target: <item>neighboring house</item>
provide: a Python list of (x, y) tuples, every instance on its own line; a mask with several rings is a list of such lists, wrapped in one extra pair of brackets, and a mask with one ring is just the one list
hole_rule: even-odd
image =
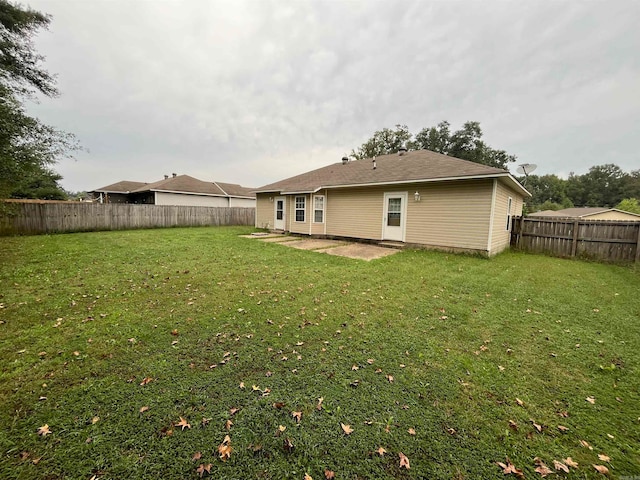
[(589, 220), (607, 220), (630, 221), (640, 221), (640, 215), (612, 208), (602, 207), (584, 207), (582, 208), (569, 208), (555, 211), (551, 210), (547, 210), (535, 212), (528, 215), (529, 217), (540, 218), (571, 218)]
[(206, 182), (187, 175), (179, 175), (173, 174), (171, 177), (167, 176), (162, 180), (152, 183), (122, 181), (90, 192), (94, 198), (105, 203), (123, 203), (169, 205), (206, 206), (225, 207), (255, 207), (255, 195), (250, 188), (244, 187), (239, 185), (219, 182)]
[(472, 251), (491, 256), (507, 248), (510, 242), (511, 218), (522, 214), (523, 200), (531, 194), (507, 171), (424, 150), (406, 152), (402, 150), (396, 155), (386, 155), (371, 159), (350, 161), (345, 157), (341, 162), (283, 180), (257, 189), (256, 227), (286, 231), (301, 234), (401, 242), (455, 251)]

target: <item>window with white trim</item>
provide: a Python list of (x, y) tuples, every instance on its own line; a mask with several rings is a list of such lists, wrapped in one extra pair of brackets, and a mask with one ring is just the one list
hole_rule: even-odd
[(512, 218), (511, 214), (512, 204), (512, 198), (508, 197), (507, 207), (506, 224), (506, 229), (508, 232), (511, 228)]
[(305, 216), (306, 196), (295, 196), (295, 222), (305, 222)]
[(315, 195), (314, 198), (314, 223), (324, 223), (324, 202), (325, 198), (324, 195)]

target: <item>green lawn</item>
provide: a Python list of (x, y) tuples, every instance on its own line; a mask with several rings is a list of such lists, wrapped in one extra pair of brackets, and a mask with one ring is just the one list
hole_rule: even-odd
[[(613, 477), (640, 475), (640, 271), (631, 268), (508, 252), (492, 259), (410, 250), (369, 263), (237, 237), (248, 228), (196, 228), (72, 234), (1, 239), (0, 260), (0, 448), (1, 479), (179, 479), (198, 478), (198, 467), (205, 477), (220, 479), (323, 479), (328, 469), (339, 479), (421, 478), (440, 479), (509, 478), (496, 463), (509, 460), (529, 478), (541, 478), (534, 470), (569, 457), (579, 465), (549, 478), (602, 478), (592, 465), (605, 466)], [(400, 452), (410, 461), (410, 470), (400, 466)], [(50, 434), (38, 434), (46, 424)]]

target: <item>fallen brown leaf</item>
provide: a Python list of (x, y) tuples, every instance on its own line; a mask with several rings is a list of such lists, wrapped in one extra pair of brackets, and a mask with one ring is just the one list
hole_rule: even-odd
[(180, 416), (180, 421), (174, 425), (180, 427), (183, 431), (186, 428), (191, 428), (191, 426), (184, 418)]
[(553, 462), (555, 470), (558, 471), (564, 471), (565, 473), (569, 473), (569, 469), (567, 465), (559, 461), (555, 460)]
[(304, 480), (313, 480), (313, 478), (307, 473), (305, 473), (304, 478)]
[(218, 450), (220, 457), (222, 461), (225, 461), (230, 458), (230, 456), (232, 452), (231, 440), (228, 434), (224, 438), (222, 443), (218, 446)]
[(47, 423), (37, 429), (38, 436), (39, 435), (44, 437), (47, 435), (52, 433)]
[(331, 471), (333, 470), (325, 469), (324, 471), (325, 479), (327, 480), (331, 480), (335, 478), (335, 472)]
[(343, 423), (340, 423), (342, 429), (346, 435), (349, 435), (354, 431), (352, 427)]
[(593, 450), (593, 447), (587, 442), (583, 440), (580, 440), (580, 444), (584, 447), (590, 449), (588, 450)]
[(324, 398), (322, 397), (321, 396), (318, 400), (318, 402), (316, 408), (318, 411), (322, 410), (322, 405)]
[(295, 419), (297, 423), (300, 423), (301, 419), (302, 413), (301, 411), (296, 411), (292, 412), (293, 419)]
[(282, 409), (285, 405), (285, 403), (283, 402), (275, 402), (274, 404), (273, 402), (273, 407), (277, 409)]
[(206, 471), (209, 475), (212, 465), (211, 463), (207, 464), (208, 465), (200, 464), (196, 469), (196, 474), (197, 472), (200, 477), (204, 477), (203, 476)]
[(288, 452), (292, 452), (294, 448), (294, 444), (292, 442), (289, 438), (285, 438), (283, 444), (283, 448)]
[(414, 428), (409, 428), (408, 431), (409, 434), (415, 436), (416, 434), (416, 432)]
[(149, 407), (147, 406), (142, 406), (141, 408), (140, 406), (139, 413), (143, 413), (149, 410)]
[(386, 454), (387, 452), (381, 445), (376, 451), (380, 456), (384, 456), (385, 452)]
[(578, 469), (579, 468), (579, 464), (572, 459), (571, 457), (568, 457), (564, 459), (564, 463), (569, 466), (573, 468)]
[(595, 398), (592, 396), (590, 396), (586, 398), (586, 401), (592, 404), (595, 404)]
[(521, 399), (517, 398), (516, 399), (515, 398), (516, 402), (519, 406), (524, 406), (524, 403)]
[(201, 459), (202, 455), (201, 452), (196, 452), (192, 457), (192, 461), (196, 461), (200, 459)]
[(506, 459), (506, 464), (501, 462), (496, 462), (497, 465), (502, 468), (503, 472), (503, 474), (507, 475), (508, 474), (513, 474), (517, 476), (519, 478), (524, 479), (524, 474), (522, 470), (516, 468), (511, 462), (507, 456)]
[(400, 459), (399, 467), (402, 468), (410, 469), (410, 463), (408, 458), (401, 452), (399, 452), (399, 461)]
[(558, 425), (557, 429), (561, 431), (562, 432), (566, 432), (570, 429), (567, 427), (562, 425)]
[(609, 469), (605, 466), (601, 465), (597, 465), (593, 464), (592, 466), (600, 473), (604, 475), (610, 474), (609, 473)]
[(145, 377), (141, 382), (140, 385), (142, 386), (146, 385), (152, 381), (153, 381), (153, 378), (149, 377)]
[(535, 471), (540, 474), (543, 478), (550, 474), (554, 473), (553, 471), (546, 466), (543, 462), (539, 462), (538, 466), (536, 467)]
[(227, 431), (229, 431), (233, 425), (233, 423), (229, 418), (225, 423), (225, 427)]
[(606, 462), (610, 462), (610, 460), (611, 460), (609, 456), (602, 454), (598, 454), (598, 457), (601, 461)]

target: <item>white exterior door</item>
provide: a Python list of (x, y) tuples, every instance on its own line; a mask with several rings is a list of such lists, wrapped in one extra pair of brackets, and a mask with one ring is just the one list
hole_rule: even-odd
[(382, 239), (386, 240), (405, 242), (405, 238), (406, 216), (407, 192), (401, 192), (399, 193), (384, 193), (384, 213)]
[(285, 202), (285, 197), (275, 197), (274, 202), (274, 229), (279, 230), (285, 230), (285, 218), (286, 214), (285, 207), (286, 203)]

